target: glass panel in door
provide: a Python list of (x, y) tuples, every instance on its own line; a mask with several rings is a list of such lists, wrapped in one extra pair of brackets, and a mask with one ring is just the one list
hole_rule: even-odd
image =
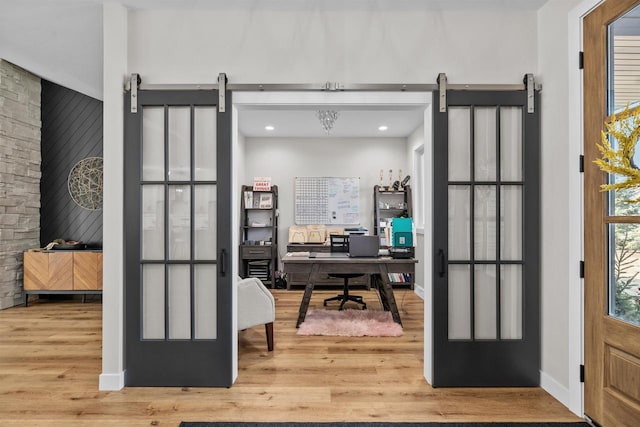
[[(607, 211), (611, 216), (608, 220), (608, 263), (609, 269), (608, 292), (608, 314), (619, 320), (640, 326), (640, 201), (640, 188), (637, 185), (609, 192)], [(637, 110), (640, 106), (640, 26), (638, 22), (640, 15), (640, 5), (609, 25), (609, 38), (608, 67), (609, 72), (608, 111), (610, 120), (623, 114), (626, 109)], [(640, 128), (640, 116), (633, 117), (620, 121), (616, 126), (626, 136), (632, 135), (635, 129)], [(608, 183), (621, 183), (629, 180), (629, 176), (609, 174)], [(637, 169), (640, 164), (640, 150), (636, 149), (630, 161), (631, 167)], [(609, 141), (614, 149), (620, 149), (620, 141), (610, 136)]]
[[(522, 301), (515, 290), (523, 281), (515, 274), (523, 270), (509, 267), (522, 263), (523, 232), (522, 185), (522, 107), (487, 107), (451, 108), (449, 112), (448, 205), (449, 212), (448, 229), (448, 259), (457, 263), (449, 267), (450, 310), (449, 315), (450, 339), (500, 340), (503, 328), (509, 337), (522, 337)], [(501, 313), (506, 313), (508, 326), (500, 326)], [(506, 266), (510, 274), (506, 277), (501, 277)], [(460, 326), (462, 321), (469, 322), (468, 328)], [(467, 302), (461, 288), (469, 293)], [(502, 299), (503, 292), (509, 297)], [(461, 153), (465, 149), (469, 154)]]

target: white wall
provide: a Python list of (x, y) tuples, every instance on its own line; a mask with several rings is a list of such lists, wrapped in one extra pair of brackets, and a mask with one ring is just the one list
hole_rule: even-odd
[(144, 83), (213, 83), (219, 72), (226, 72), (231, 83), (321, 83), (329, 80), (347, 83), (434, 83), (439, 72), (446, 72), (451, 83), (520, 83), (525, 73), (536, 71), (536, 12), (464, 11), (444, 11), (429, 10), (428, 2), (413, 2), (394, 7), (383, 7), (377, 2), (323, 2), (284, 2), (271, 6), (271, 2), (254, 2), (250, 9), (227, 7), (214, 10), (131, 11), (129, 23), (129, 62), (131, 71), (140, 73)]
[(400, 168), (404, 175), (411, 172), (407, 162), (406, 138), (350, 138), (346, 139), (336, 138), (282, 138), (245, 138), (245, 174), (240, 183), (252, 186), (253, 176), (271, 176), (273, 185), (278, 185), (279, 229), (278, 236), (280, 256), (285, 255), (289, 227), (294, 224), (294, 177), (360, 177), (360, 224), (365, 227), (373, 234), (373, 186), (379, 183), (379, 171), (383, 168), (385, 183), (388, 183), (388, 170), (393, 168), (395, 176)]
[(99, 390), (118, 390), (124, 386), (124, 337), (123, 276), (124, 272), (123, 217), (123, 83), (126, 74), (127, 30), (127, 10), (118, 4), (105, 4), (104, 9), (104, 83), (105, 93), (103, 107), (103, 151), (104, 173), (103, 244), (103, 284), (102, 371), (99, 382)]
[(246, 144), (244, 135), (237, 131), (237, 138), (236, 151), (233, 153), (237, 156), (234, 160), (234, 165), (235, 173), (239, 181), (237, 186), (244, 185), (249, 185), (245, 178), (246, 174), (245, 170), (246, 164)]
[[(232, 162), (232, 192), (231, 196), (232, 210), (232, 215), (231, 222), (232, 232), (231, 265), (232, 273), (231, 277), (235, 278), (239, 277), (239, 264), (233, 260), (239, 259), (239, 246), (235, 243), (240, 241), (240, 201), (238, 191), (234, 191), (240, 188), (242, 177), (244, 173), (245, 157), (245, 137), (239, 132), (238, 113), (236, 106), (232, 107)], [(233, 339), (232, 342), (232, 381), (235, 382), (238, 375), (238, 340)], [(232, 315), (232, 331), (237, 331), (237, 317), (235, 314), (238, 312), (237, 287), (233, 285), (232, 290), (233, 317)]]
[[(418, 207), (416, 203), (416, 174), (413, 166), (415, 163), (415, 149), (422, 146), (426, 149), (431, 149), (431, 147), (426, 147), (424, 134), (425, 130), (425, 126), (421, 124), (407, 139), (407, 161), (411, 168), (409, 174), (412, 176), (409, 182), (412, 188), (413, 200), (413, 208), (415, 213), (417, 209), (421, 209), (424, 217), (424, 210), (427, 206), (423, 199), (423, 206)], [(416, 236), (415, 253), (419, 263), (416, 267), (415, 282), (415, 287), (420, 288), (418, 291), (423, 297), (425, 280), (424, 247), (426, 243), (424, 237), (424, 227), (416, 228)], [(432, 205), (429, 201), (428, 206)], [(423, 171), (424, 173), (424, 164)]]
[[(573, 181), (572, 176), (579, 175), (577, 153), (571, 151), (569, 141), (569, 67), (578, 67), (578, 51), (568, 52), (568, 14), (581, 0), (551, 0), (538, 11), (538, 67), (535, 78), (544, 86), (541, 95), (542, 111), (541, 184), (542, 196), (541, 239), (542, 331), (542, 352), (541, 381), (546, 390), (577, 413), (580, 409), (569, 403), (571, 391), (580, 385), (575, 383), (579, 368), (577, 359), (570, 364), (572, 352), (575, 353), (575, 341), (571, 335), (570, 325), (575, 319), (569, 318), (570, 308), (569, 292), (571, 284), (579, 281), (579, 260), (571, 257), (582, 244), (578, 236), (570, 236), (569, 232), (575, 224), (580, 222), (580, 208), (575, 203), (569, 183)], [(579, 217), (571, 216), (577, 212)]]

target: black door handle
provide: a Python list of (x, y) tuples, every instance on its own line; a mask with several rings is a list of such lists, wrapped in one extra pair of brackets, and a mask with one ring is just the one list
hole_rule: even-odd
[(226, 262), (227, 254), (225, 249), (222, 249), (220, 253), (220, 257), (219, 264), (220, 264), (219, 269), (221, 277), (226, 275)]
[(443, 250), (439, 248), (438, 252), (439, 264), (439, 272), (438, 270), (439, 277), (444, 277), (445, 273), (445, 255)]

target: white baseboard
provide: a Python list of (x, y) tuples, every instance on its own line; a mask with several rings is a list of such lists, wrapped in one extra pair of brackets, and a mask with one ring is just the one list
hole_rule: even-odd
[(422, 286), (415, 284), (414, 285), (414, 293), (417, 295), (424, 301), (424, 289)]
[(557, 400), (561, 403), (568, 408), (570, 408), (569, 401), (570, 403), (570, 398), (569, 390), (563, 386), (550, 376), (542, 371), (540, 371), (540, 386)]
[(116, 391), (120, 390), (124, 388), (124, 372), (113, 374), (100, 374), (99, 379), (99, 391)]

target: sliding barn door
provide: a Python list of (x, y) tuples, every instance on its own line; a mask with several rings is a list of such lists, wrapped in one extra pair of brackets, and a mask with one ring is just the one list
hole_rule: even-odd
[(434, 111), (434, 293), (434, 386), (534, 386), (539, 384), (540, 349), (539, 284), (539, 96), (535, 95), (535, 110), (529, 113), (526, 91), (497, 92), (451, 91), (446, 92), (446, 112)]
[(218, 91), (141, 91), (133, 98), (138, 111), (131, 112), (131, 94), (125, 94), (125, 286), (126, 370), (125, 385), (130, 386), (230, 386), (232, 382), (232, 341), (237, 335), (232, 329), (232, 278), (230, 273), (231, 223), (231, 96), (226, 95), (226, 113), (218, 110)]

